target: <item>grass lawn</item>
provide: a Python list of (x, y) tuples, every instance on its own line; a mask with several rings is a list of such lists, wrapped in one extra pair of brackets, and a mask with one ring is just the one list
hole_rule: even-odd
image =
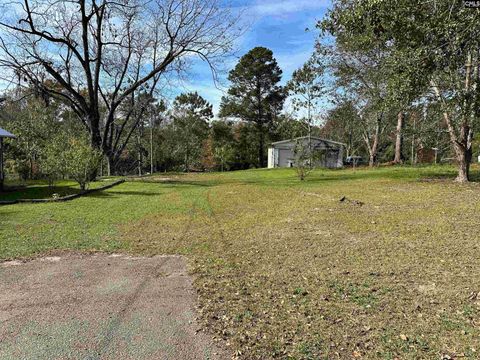
[[(53, 194), (57, 194), (61, 197), (74, 194), (80, 193), (81, 190), (79, 186), (75, 181), (65, 180), (56, 181), (52, 187), (48, 186), (48, 182), (43, 180), (37, 180), (33, 181), (28, 181), (24, 183), (21, 183), (10, 181), (5, 184), (6, 191), (0, 193), (0, 200), (34, 199), (45, 199), (52, 198)], [(89, 183), (89, 188), (92, 189), (103, 186), (114, 180), (108, 180)]]
[[(454, 168), (445, 166), (411, 169), (406, 167), (332, 171), (320, 170), (313, 172), (303, 183), (296, 179), (293, 169), (255, 170), (220, 174), (160, 175), (143, 178), (69, 202), (44, 204), (22, 204), (0, 207), (0, 259), (26, 257), (56, 249), (123, 251), (148, 255), (177, 253), (186, 255), (195, 276), (203, 322), (220, 338), (226, 339), (231, 351), (246, 359), (289, 358), (293, 359), (352, 358), (377, 359), (464, 358), (480, 358), (480, 224), (480, 184), (459, 185), (451, 181), (455, 174)], [(340, 201), (341, 196), (362, 202)]]

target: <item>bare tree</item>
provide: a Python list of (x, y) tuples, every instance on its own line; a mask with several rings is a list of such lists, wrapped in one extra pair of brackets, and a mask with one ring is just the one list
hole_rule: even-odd
[[(3, 80), (17, 81), (24, 86), (32, 87), (46, 95), (60, 99), (72, 109), (89, 132), (92, 146), (102, 151), (112, 164), (118, 157), (138, 125), (143, 110), (135, 105), (138, 94), (145, 92), (152, 95), (163, 81), (172, 75), (186, 70), (194, 56), (207, 62), (215, 76), (219, 61), (231, 51), (234, 40), (238, 34), (238, 20), (228, 7), (222, 6), (219, 0), (15, 0), (0, 6), (0, 64)], [(125, 102), (137, 115), (132, 122), (132, 113), (121, 114), (120, 108)]]

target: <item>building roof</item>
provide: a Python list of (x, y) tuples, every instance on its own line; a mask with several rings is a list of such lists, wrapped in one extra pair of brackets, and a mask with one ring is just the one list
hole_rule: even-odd
[[(284, 140), (271, 143), (271, 145), (278, 145), (285, 144), (296, 141), (302, 139), (307, 139), (310, 137), (306, 136), (302, 136), (304, 137), (299, 137), (292, 139)], [(334, 141), (325, 139), (319, 137), (313, 136), (311, 136), (311, 139), (314, 140), (325, 142), (338, 145), (345, 146), (346, 146), (346, 144), (339, 142)]]
[(5, 130), (1, 128), (0, 129), (0, 137), (3, 138), (16, 138), (16, 136)]

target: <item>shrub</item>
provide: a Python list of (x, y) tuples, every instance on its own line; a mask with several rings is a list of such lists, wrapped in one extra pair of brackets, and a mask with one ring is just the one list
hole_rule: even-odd
[(92, 149), (90, 145), (86, 140), (81, 138), (67, 137), (60, 134), (51, 139), (50, 143), (46, 146), (42, 152), (41, 167), (43, 176), (47, 179), (50, 186), (52, 186), (54, 181), (58, 179), (66, 176), (78, 182), (82, 190), (86, 189), (89, 183), (94, 177), (102, 159), (102, 155), (99, 151)]
[(73, 138), (69, 140), (69, 148), (64, 154), (66, 170), (68, 176), (79, 183), (81, 190), (85, 190), (88, 186), (89, 182), (94, 178), (102, 159), (102, 155), (100, 151), (93, 149), (86, 141), (82, 141), (78, 139)]
[(294, 158), (294, 165), (298, 178), (303, 181), (307, 177), (309, 173), (312, 169), (311, 164), (310, 152), (307, 144), (305, 144), (303, 140), (296, 140), (293, 150)]

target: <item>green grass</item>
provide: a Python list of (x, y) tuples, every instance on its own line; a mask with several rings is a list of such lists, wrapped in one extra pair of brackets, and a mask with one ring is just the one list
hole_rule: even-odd
[[(80, 193), (80, 188), (77, 182), (66, 180), (56, 181), (53, 186), (49, 186), (47, 181), (41, 180), (37, 180), (33, 181), (29, 181), (22, 183), (10, 181), (6, 183), (5, 190), (4, 192), (0, 192), (0, 200), (34, 199), (45, 199), (52, 198), (54, 194), (58, 194), (59, 197)], [(97, 181), (89, 184), (90, 189), (98, 188), (107, 184), (109, 180), (104, 181)]]
[[(412, 168), (404, 167), (350, 170), (316, 170), (302, 183), (291, 169), (260, 170), (207, 174), (160, 174), (139, 179), (67, 203), (23, 204), (0, 207), (0, 259), (32, 256), (52, 250), (83, 250), (124, 251), (145, 255), (177, 253), (187, 255), (199, 295), (202, 320), (217, 336), (229, 342), (231, 350), (241, 352), (240, 358), (255, 359), (281, 358), (300, 359), (346, 358), (359, 357), (370, 359), (438, 359), (443, 356), (477, 358), (480, 350), (480, 302), (475, 295), (480, 292), (479, 237), (480, 183), (463, 185), (452, 183), (456, 169), (448, 166)], [(338, 202), (342, 196), (365, 203)]]

